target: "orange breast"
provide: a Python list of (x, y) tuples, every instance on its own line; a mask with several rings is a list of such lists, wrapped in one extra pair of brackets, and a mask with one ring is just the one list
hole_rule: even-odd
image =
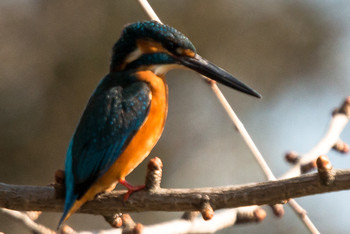
[(167, 98), (168, 94), (167, 86), (163, 78), (156, 76), (152, 71), (141, 71), (136, 73), (138, 79), (148, 82), (151, 88), (151, 100), (149, 114), (145, 121), (116, 161), (111, 167), (95, 184), (104, 188), (104, 190), (111, 186), (115, 185), (118, 180), (123, 179), (147, 157), (159, 139), (164, 128), (165, 121), (167, 114), (167, 105), (168, 107)]

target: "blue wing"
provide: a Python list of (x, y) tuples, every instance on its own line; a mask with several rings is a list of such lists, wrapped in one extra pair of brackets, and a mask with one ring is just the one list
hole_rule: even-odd
[(97, 179), (106, 172), (119, 156), (146, 118), (149, 110), (150, 100), (150, 89), (147, 83), (141, 81), (137, 81), (135, 77), (130, 78), (130, 74), (120, 73), (113, 73), (104, 78), (90, 99), (74, 135), (67, 155), (66, 169), (67, 173), (72, 173), (71, 180), (72, 193), (79, 199)]

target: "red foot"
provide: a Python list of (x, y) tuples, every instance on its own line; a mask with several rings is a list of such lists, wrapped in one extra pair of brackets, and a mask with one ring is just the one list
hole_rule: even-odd
[(145, 188), (145, 185), (135, 186), (134, 186), (130, 184), (125, 180), (119, 180), (119, 183), (126, 187), (128, 191), (124, 196), (124, 201), (127, 201), (130, 195), (134, 192), (141, 190)]

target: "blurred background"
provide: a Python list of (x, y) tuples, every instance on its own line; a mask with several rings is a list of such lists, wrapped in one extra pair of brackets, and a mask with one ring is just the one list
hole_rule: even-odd
[[(149, 0), (162, 21), (178, 29), (190, 38), (197, 48), (199, 54), (227, 70), (262, 94), (264, 98), (259, 100), (220, 86), (276, 175), (281, 175), (291, 167), (284, 161), (284, 154), (291, 149), (304, 154), (313, 147), (326, 131), (333, 108), (339, 106), (343, 99), (350, 94), (350, 1), (303, 0), (267, 1), (241, 0), (230, 1), (220, 0), (187, 1), (183, 0), (171, 1)], [(91, 0), (61, 1), (27, 0), (1, 0), (0, 8), (0, 182), (16, 184), (47, 185), (53, 181), (54, 172), (58, 169), (63, 169), (67, 146), (89, 97), (99, 81), (108, 71), (111, 48), (118, 38), (124, 25), (135, 21), (148, 19), (136, 0), (113, 0), (95, 1)], [(164, 134), (149, 157), (159, 156), (164, 162), (162, 186), (168, 188), (184, 188), (232, 185), (264, 181), (265, 177), (209, 87), (194, 72), (175, 70), (166, 75), (169, 86), (169, 112)], [(322, 233), (347, 233), (350, 229), (348, 212), (350, 191), (305, 197), (297, 200), (308, 211), (308, 215)], [(220, 233), (308, 233), (303, 225), (287, 205), (286, 214), (282, 219), (275, 218), (267, 206), (268, 217), (260, 224), (237, 226)], [(102, 217), (76, 214), (67, 223), (77, 230), (95, 230), (109, 227)], [(150, 224), (179, 217), (180, 213), (147, 212), (132, 215), (135, 221)], [(26, 230), (5, 216), (0, 216), (0, 231), (7, 233), (28, 233)], [(131, 183), (140, 184), (144, 182), (147, 160), (128, 177)], [(52, 228), (56, 227), (61, 213), (44, 213), (38, 221)], [(350, 159), (331, 152), (329, 156), (335, 168), (349, 168)], [(342, 135), (343, 140), (350, 142), (350, 130), (348, 126)]]

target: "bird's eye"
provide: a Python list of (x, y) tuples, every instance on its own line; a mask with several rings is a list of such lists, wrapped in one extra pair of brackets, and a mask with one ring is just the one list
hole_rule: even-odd
[(170, 50), (169, 51), (174, 53), (175, 51), (176, 53), (176, 49), (177, 47), (175, 43), (171, 41), (167, 41), (164, 46), (168, 49), (166, 50)]

